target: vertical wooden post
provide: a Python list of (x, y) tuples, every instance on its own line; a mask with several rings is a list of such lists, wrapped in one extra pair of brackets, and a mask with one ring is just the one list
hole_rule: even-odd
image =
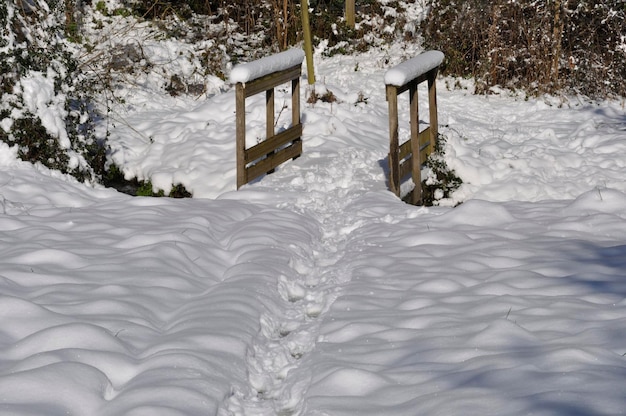
[(386, 92), (389, 110), (389, 121), (390, 143), (389, 166), (390, 190), (400, 197), (399, 159), (398, 117), (398, 97), (397, 88), (391, 85), (386, 85)]
[(269, 88), (271, 89), (266, 90), (266, 140), (274, 136), (275, 103), (274, 96), (274, 88)]
[[(274, 136), (275, 132), (274, 126), (275, 122), (275, 91), (273, 87), (266, 91), (266, 140), (271, 138)], [(267, 157), (270, 157), (274, 153), (273, 151), (269, 153), (268, 152)], [(274, 173), (274, 169), (267, 172), (270, 173)]]
[(438, 140), (438, 125), (437, 106), (436, 87), (437, 67), (429, 73), (428, 78), (429, 104), (430, 139), (428, 154), (434, 153), (436, 144)]
[(416, 81), (412, 81), (409, 87), (410, 113), (410, 137), (412, 172), (412, 179), (415, 186), (412, 192), (411, 203), (415, 205), (421, 204), (422, 198), (421, 171), (421, 161), (419, 133), (419, 110), (417, 90), (418, 85)]
[(296, 125), (300, 124), (300, 77), (293, 79), (291, 84), (292, 90), (292, 126), (296, 126)]
[(345, 5), (345, 15), (346, 23), (349, 28), (354, 29), (355, 27), (355, 0), (346, 0)]
[(241, 83), (236, 83), (236, 153), (237, 175), (237, 189), (247, 183), (246, 165), (245, 158), (245, 142), (246, 128), (245, 105), (245, 86)]
[(309, 19), (308, 4), (308, 0), (301, 0), (301, 17), (303, 29), (304, 45), (304, 50), (306, 59), (307, 69), (307, 77), (309, 85), (313, 85), (315, 82), (314, 66), (313, 62), (312, 39)]
[[(300, 77), (292, 80), (292, 127), (300, 125), (301, 122), (300, 117)], [(301, 137), (296, 140), (292, 141), (292, 143), (296, 143), (297, 141), (301, 141)], [(295, 160), (301, 155), (299, 154), (293, 158)]]

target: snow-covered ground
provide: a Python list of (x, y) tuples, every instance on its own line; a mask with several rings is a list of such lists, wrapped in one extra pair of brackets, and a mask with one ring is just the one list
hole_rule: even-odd
[[(128, 86), (126, 102), (113, 108), (114, 124), (109, 126), (114, 158), (128, 170), (167, 190), (172, 183), (184, 183), (194, 199), (135, 198), (107, 189), (86, 187), (67, 177), (16, 160), (15, 151), (0, 143), (0, 414), (7, 415), (510, 415), (615, 415), (626, 413), (626, 113), (621, 102), (590, 103), (574, 98), (472, 95), (470, 90), (446, 88), (456, 80), (438, 80), (439, 129), (447, 138), (447, 162), (465, 182), (452, 199), (430, 208), (405, 205), (388, 191), (385, 174), (388, 133), (383, 77), (387, 68), (419, 53), (396, 45), (354, 56), (316, 57), (317, 94), (332, 90), (339, 102), (302, 104), (304, 155), (260, 180), (235, 192), (235, 95), (229, 85), (217, 83), (207, 98), (191, 99)], [(252, 141), (263, 137), (265, 113), (262, 95), (249, 99), (248, 134)], [(289, 124), (289, 88), (277, 90), (277, 128)], [(402, 135), (408, 132), (408, 111), (402, 115)], [(302, 82), (303, 102), (312, 91)]]

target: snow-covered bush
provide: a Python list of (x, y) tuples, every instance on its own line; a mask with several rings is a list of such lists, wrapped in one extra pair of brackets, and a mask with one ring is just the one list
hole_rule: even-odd
[(472, 76), (476, 78), (478, 92), (487, 92), (493, 85), (522, 89), (534, 94), (567, 90), (595, 97), (626, 96), (626, 7), (621, 0), (586, 1), (556, 0), (543, 2), (498, 0), (494, 1), (472, 0), (461, 2), (450, 0), (433, 0), (428, 18), (424, 22), (423, 29), (427, 47), (441, 50), (446, 54), (445, 73), (457, 76)]
[(448, 138), (440, 133), (435, 147), (434, 152), (429, 155), (426, 162), (426, 172), (425, 179), (422, 180), (422, 203), (426, 206), (439, 205), (440, 201), (449, 198), (455, 190), (459, 188), (463, 182), (457, 175), (455, 171), (448, 166), (445, 160), (445, 145)]
[(88, 84), (73, 54), (73, 46), (65, 39), (66, 19), (64, 4), (56, 2), (39, 0), (8, 0), (0, 3), (0, 65), (1, 93), (0, 116), (0, 140), (17, 148), (17, 153), (20, 158), (71, 174), (82, 180), (95, 181), (104, 166), (104, 148), (95, 138), (93, 127), (97, 116), (91, 109)]

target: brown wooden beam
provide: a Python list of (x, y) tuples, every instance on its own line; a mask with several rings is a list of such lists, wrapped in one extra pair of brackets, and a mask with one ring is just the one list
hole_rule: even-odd
[(399, 159), (398, 118), (398, 104), (397, 100), (398, 94), (396, 86), (386, 85), (386, 94), (389, 111), (389, 120), (390, 148), (388, 164), (389, 162), (389, 183), (391, 191), (399, 197), (400, 195)]
[(247, 183), (247, 179), (245, 165), (245, 142), (246, 128), (245, 105), (245, 92), (243, 84), (237, 82), (236, 87), (236, 155), (237, 177), (237, 189)]

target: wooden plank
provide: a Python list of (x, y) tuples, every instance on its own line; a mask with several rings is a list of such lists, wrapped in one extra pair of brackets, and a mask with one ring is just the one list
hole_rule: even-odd
[(247, 179), (245, 165), (245, 140), (246, 128), (245, 105), (245, 93), (243, 84), (237, 82), (236, 89), (236, 151), (237, 185), (237, 190), (243, 185), (247, 183)]
[(246, 169), (249, 180), (250, 181), (276, 168), (276, 167), (290, 159), (293, 159), (299, 156), (302, 152), (302, 140), (297, 140), (292, 145), (282, 149), (279, 151), (251, 166)]
[[(399, 161), (401, 161), (412, 155), (411, 148), (411, 144), (409, 140), (400, 146), (399, 157)], [(423, 164), (427, 158), (430, 153), (426, 151), (431, 142), (428, 141), (420, 145), (420, 153), (421, 163)], [(426, 130), (419, 134), (424, 137), (424, 132), (428, 133)], [(425, 135), (428, 139), (429, 138), (428, 134)]]
[[(424, 164), (429, 154), (430, 154), (427, 150), (430, 144), (430, 132), (428, 128), (419, 133), (420, 151), (420, 161), (422, 165)], [(399, 147), (399, 161), (401, 161), (412, 155), (411, 143), (409, 139)]]
[[(427, 129), (419, 133), (421, 138), (426, 138), (426, 142), (420, 142), (420, 160), (422, 165), (424, 164), (427, 158), (431, 154), (427, 152), (427, 149), (430, 144), (430, 137), (428, 129)], [(411, 146), (410, 141), (406, 141), (400, 146), (399, 155), (399, 161), (401, 161), (412, 155)]]
[(400, 161), (411, 155), (411, 142), (412, 141), (408, 140), (405, 142), (401, 144), (399, 148), (399, 159)]
[[(420, 144), (420, 153), (424, 153), (424, 151), (430, 144), (430, 127), (429, 127), (422, 131), (418, 135), (418, 140)], [(411, 141), (407, 140), (399, 146), (399, 160), (402, 160), (407, 157), (412, 153), (411, 145)]]
[(430, 145), (430, 141), (431, 137), (430, 132), (431, 127), (429, 126), (418, 134), (418, 139), (420, 146), (420, 150), (421, 150)]
[(390, 141), (389, 164), (389, 183), (391, 191), (399, 197), (400, 195), (399, 159), (398, 128), (398, 117), (397, 88), (388, 84), (386, 87), (386, 93), (389, 110), (389, 127)]
[(412, 173), (413, 161), (414, 160), (409, 158), (399, 164), (399, 174), (400, 182), (401, 182)]
[(287, 83), (301, 76), (301, 63), (295, 66), (282, 71), (273, 73), (245, 84), (245, 94), (246, 98), (251, 96), (268, 90), (282, 84)]
[(431, 128), (429, 127), (421, 131), (418, 136), (419, 138), (418, 140), (420, 144), (420, 164), (423, 165), (425, 164), (429, 155), (433, 153), (431, 143), (431, 136), (430, 134)]
[(302, 134), (302, 124), (299, 124), (281, 132), (270, 138), (265, 140), (260, 143), (245, 150), (245, 158), (246, 164), (251, 163), (260, 158), (265, 157), (268, 153), (272, 152), (285, 145), (300, 138)]

